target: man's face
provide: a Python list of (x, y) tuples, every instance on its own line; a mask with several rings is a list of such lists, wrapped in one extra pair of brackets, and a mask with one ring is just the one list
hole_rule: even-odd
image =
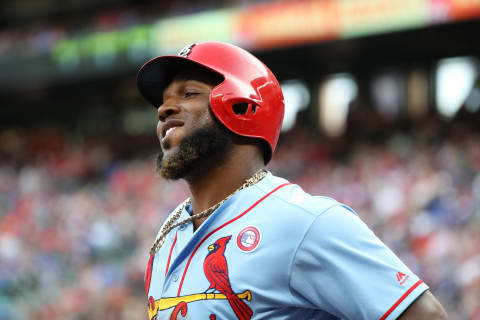
[(194, 169), (202, 167), (210, 161), (220, 161), (230, 146), (229, 133), (214, 117), (209, 108), (209, 96), (213, 87), (218, 83), (218, 79), (214, 79), (209, 73), (187, 70), (176, 75), (163, 93), (163, 103), (158, 109), (159, 121), (157, 125), (157, 133), (162, 150), (157, 157), (157, 172), (166, 179), (176, 179), (183, 178), (192, 173)]

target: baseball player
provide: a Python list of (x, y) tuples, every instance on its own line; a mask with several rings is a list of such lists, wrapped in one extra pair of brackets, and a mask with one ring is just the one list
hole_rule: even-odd
[(170, 214), (161, 228), (151, 249), (146, 275), (146, 290), (149, 319), (447, 319), (444, 310), (422, 281), (386, 247), (349, 207), (330, 198), (310, 195), (297, 186), (264, 170), (275, 149), (281, 128), (284, 111), (283, 95), (277, 79), (263, 63), (246, 51), (233, 45), (219, 42), (204, 42), (187, 46), (177, 56), (161, 56), (147, 62), (139, 71), (137, 81), (140, 92), (158, 111), (157, 132), (161, 147), (156, 170), (166, 179), (183, 179), (187, 182), (191, 196)]

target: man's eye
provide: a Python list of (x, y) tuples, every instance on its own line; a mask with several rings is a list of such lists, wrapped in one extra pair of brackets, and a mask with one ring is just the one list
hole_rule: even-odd
[(184, 97), (187, 98), (197, 95), (199, 94), (196, 92), (185, 92)]

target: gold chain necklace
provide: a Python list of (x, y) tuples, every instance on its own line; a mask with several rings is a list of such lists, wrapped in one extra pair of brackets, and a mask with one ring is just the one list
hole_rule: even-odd
[(242, 186), (237, 189), (232, 193), (222, 200), (216, 204), (205, 210), (197, 214), (194, 214), (187, 218), (179, 222), (175, 223), (179, 218), (182, 212), (187, 205), (191, 204), (190, 198), (187, 199), (165, 224), (162, 228), (160, 234), (154, 243), (150, 250), (150, 254), (156, 254), (163, 245), (169, 232), (173, 229), (181, 225), (191, 221), (198, 218), (203, 218), (208, 216), (213, 213), (213, 212), (230, 198), (238, 191), (255, 184), (261, 180), (267, 175), (267, 171), (265, 169), (261, 169), (245, 181)]

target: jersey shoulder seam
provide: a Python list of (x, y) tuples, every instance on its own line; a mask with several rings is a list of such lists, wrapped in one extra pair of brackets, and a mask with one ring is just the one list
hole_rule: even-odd
[[(311, 211), (306, 208), (292, 202), (288, 201), (284, 199), (280, 196), (276, 194), (271, 194), (270, 197), (280, 201), (306, 213), (307, 213), (315, 218), (314, 219), (319, 216), (332, 207), (337, 205), (344, 206), (336, 200), (332, 198), (320, 196), (316, 196), (316, 197), (320, 197), (333, 202), (332, 205), (329, 206), (323, 210), (319, 212)], [(262, 192), (266, 194), (269, 191), (264, 190), (261, 186), (257, 185), (254, 186), (257, 188)], [(291, 186), (294, 186), (299, 187), (299, 186), (295, 184), (291, 184)], [(309, 195), (313, 198), (314, 196)]]

